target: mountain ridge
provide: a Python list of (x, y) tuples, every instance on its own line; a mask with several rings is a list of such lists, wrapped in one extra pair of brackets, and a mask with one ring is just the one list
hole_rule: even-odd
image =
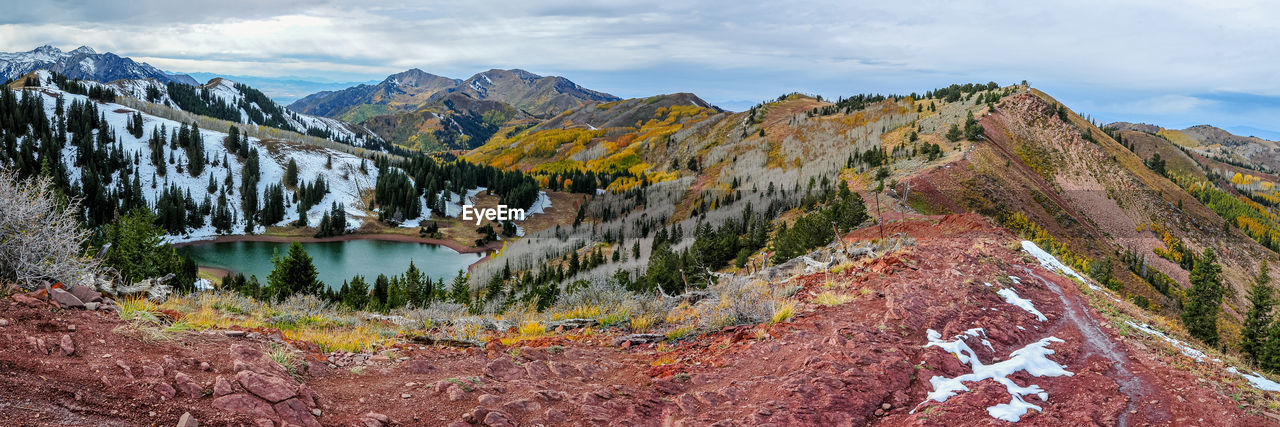
[(73, 79), (106, 82), (122, 79), (138, 79), (149, 78), (164, 82), (172, 82), (193, 85), (199, 85), (194, 78), (181, 74), (171, 74), (158, 69), (144, 62), (137, 62), (130, 58), (119, 56), (110, 52), (100, 54), (88, 46), (82, 46), (66, 52), (47, 44), (26, 52), (0, 52), (0, 79), (12, 80), (38, 69), (48, 69)]

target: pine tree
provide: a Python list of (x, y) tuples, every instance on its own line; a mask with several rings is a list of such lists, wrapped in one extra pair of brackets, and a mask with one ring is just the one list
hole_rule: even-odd
[(1187, 294), (1187, 303), (1181, 318), (1189, 333), (1194, 337), (1212, 346), (1218, 346), (1217, 316), (1221, 304), (1224, 290), (1220, 280), (1221, 266), (1217, 264), (1216, 254), (1211, 249), (1206, 248), (1202, 256), (1197, 258), (1190, 275), (1191, 286)]
[(1241, 333), (1240, 351), (1253, 363), (1258, 363), (1264, 352), (1267, 339), (1267, 328), (1273, 321), (1272, 309), (1275, 304), (1273, 297), (1273, 291), (1269, 284), (1270, 280), (1267, 261), (1263, 259), (1261, 263), (1258, 275), (1249, 290), (1248, 295), (1250, 307), (1246, 314)]
[(388, 304), (390, 295), (390, 280), (383, 274), (379, 274), (375, 281), (370, 297), (369, 306), (371, 310), (384, 312), (389, 309)]
[(287, 165), (284, 177), (284, 182), (287, 187), (294, 188), (298, 186), (298, 174), (299, 172), (298, 167), (294, 159), (290, 159)]
[(291, 243), (288, 255), (282, 258), (277, 254), (272, 261), (274, 267), (268, 278), (268, 286), (266, 293), (268, 298), (281, 298), (300, 293), (316, 295), (320, 292), (323, 284), (317, 280), (318, 275), (312, 260), (298, 241)]
[(343, 303), (349, 307), (357, 310), (366, 309), (369, 303), (370, 295), (370, 289), (363, 276), (356, 275), (351, 280), (348, 292), (343, 299)]
[[(104, 257), (104, 263), (118, 271), (126, 282), (131, 283), (144, 279), (163, 276), (169, 273), (175, 273), (183, 277), (184, 261), (169, 244), (164, 241), (165, 229), (155, 225), (156, 218), (149, 208), (142, 206), (125, 215), (117, 217), (103, 228), (101, 244), (111, 244)], [(184, 291), (191, 290), (193, 279), (174, 281), (175, 287)]]

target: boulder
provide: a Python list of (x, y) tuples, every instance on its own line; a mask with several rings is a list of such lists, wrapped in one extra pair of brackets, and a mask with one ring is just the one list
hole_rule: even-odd
[(525, 370), (514, 364), (510, 358), (504, 356), (491, 362), (486, 366), (484, 371), (485, 375), (492, 377), (500, 381), (509, 381), (521, 378), (525, 375)]
[(382, 427), (388, 425), (391, 419), (387, 416), (379, 413), (369, 412), (362, 417), (360, 421), (361, 425), (368, 427)]
[(271, 405), (265, 401), (251, 394), (245, 393), (239, 393), (218, 397), (213, 402), (213, 407), (220, 410), (260, 417), (271, 418), (275, 418), (275, 412)]
[(549, 365), (551, 372), (558, 377), (563, 378), (571, 378), (581, 376), (582, 374), (577, 368), (570, 364), (557, 361), (552, 361)]
[(466, 398), (466, 392), (462, 388), (455, 384), (450, 384), (446, 390), (446, 395), (450, 401), (458, 401)]
[(69, 289), (69, 292), (81, 301), (85, 303), (98, 302), (102, 302), (102, 294), (85, 286), (74, 286)]
[(281, 421), (287, 425), (296, 425), (310, 427), (320, 427), (321, 425), (315, 418), (306, 404), (296, 398), (292, 398), (279, 402), (273, 406)]
[(512, 426), (516, 425), (512, 421), (510, 416), (503, 412), (499, 411), (490, 411), (485, 416), (483, 420), (484, 425), (494, 427), (501, 427)]
[(175, 375), (175, 384), (177, 389), (185, 396), (191, 398), (199, 398), (203, 396), (204, 391), (202, 386), (196, 382), (193, 378), (186, 374), (178, 371)]
[(524, 367), (526, 372), (531, 379), (537, 380), (545, 378), (551, 375), (550, 370), (545, 362), (537, 360), (525, 362)]
[(245, 370), (237, 373), (236, 378), (238, 383), (251, 393), (273, 403), (276, 403), (296, 396), (296, 385), (285, 379), (260, 374), (251, 370)]
[(503, 406), (505, 410), (513, 413), (522, 414), (532, 413), (541, 409), (541, 405), (533, 400), (527, 399), (521, 399), (511, 402), (510, 402)]
[(101, 306), (102, 303), (98, 302), (86, 302), (85, 304), (84, 302), (85, 308), (86, 310), (90, 311), (94, 311), (98, 310)]
[(82, 301), (74, 295), (61, 289), (51, 288), (50, 291), (50, 295), (51, 299), (64, 309), (84, 309), (85, 307), (83, 301)]
[(329, 375), (333, 372), (327, 363), (316, 361), (310, 361), (305, 365), (307, 374), (313, 377), (321, 377)]
[(545, 417), (547, 421), (553, 424), (562, 424), (568, 421), (568, 417), (563, 412), (557, 409), (553, 408), (549, 408), (545, 413)]
[(166, 382), (158, 382), (151, 388), (166, 399), (172, 399), (176, 394), (176, 390), (170, 385)]
[(214, 389), (214, 395), (218, 397), (228, 395), (234, 393), (234, 389), (231, 381), (229, 381), (222, 376), (218, 376), (215, 380)]
[(157, 363), (149, 361), (142, 366), (142, 371), (144, 376), (151, 377), (164, 377), (164, 368)]
[(18, 303), (26, 306), (30, 308), (39, 308), (45, 306), (46, 303), (36, 298), (29, 296), (21, 294), (15, 294), (11, 296), (12, 300)]
[(307, 386), (304, 384), (298, 387), (297, 396), (307, 407), (314, 408), (318, 406), (318, 396)]

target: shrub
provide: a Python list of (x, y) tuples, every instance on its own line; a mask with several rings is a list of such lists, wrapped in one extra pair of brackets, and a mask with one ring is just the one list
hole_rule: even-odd
[(18, 179), (12, 172), (0, 172), (0, 236), (0, 282), (16, 283), (30, 291), (43, 279), (71, 283), (99, 272), (99, 260), (82, 254), (81, 249), (89, 236), (89, 232), (79, 227), (76, 216), (80, 209), (77, 200), (68, 200), (52, 188), (50, 178)]

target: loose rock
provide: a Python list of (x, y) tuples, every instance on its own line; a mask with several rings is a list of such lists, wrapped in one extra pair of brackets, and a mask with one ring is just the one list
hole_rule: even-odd
[(228, 395), (233, 393), (234, 391), (231, 381), (226, 380), (223, 376), (219, 376), (215, 379), (214, 390), (214, 395), (218, 397)]
[(84, 303), (98, 303), (102, 301), (102, 294), (91, 289), (85, 286), (73, 286), (68, 291)]
[(198, 421), (189, 412), (185, 412), (180, 418), (175, 427), (198, 427), (199, 425)]
[(61, 339), (60, 346), (62, 352), (64, 356), (71, 356), (75, 353), (76, 349), (74, 343), (69, 335), (64, 334)]
[(178, 373), (175, 373), (175, 380), (176, 388), (185, 396), (191, 398), (200, 398), (203, 394), (203, 388), (188, 375), (179, 371)]
[(50, 296), (52, 300), (58, 303), (58, 305), (65, 309), (81, 309), (85, 308), (83, 301), (82, 301), (74, 295), (63, 290), (54, 288), (50, 290)]

